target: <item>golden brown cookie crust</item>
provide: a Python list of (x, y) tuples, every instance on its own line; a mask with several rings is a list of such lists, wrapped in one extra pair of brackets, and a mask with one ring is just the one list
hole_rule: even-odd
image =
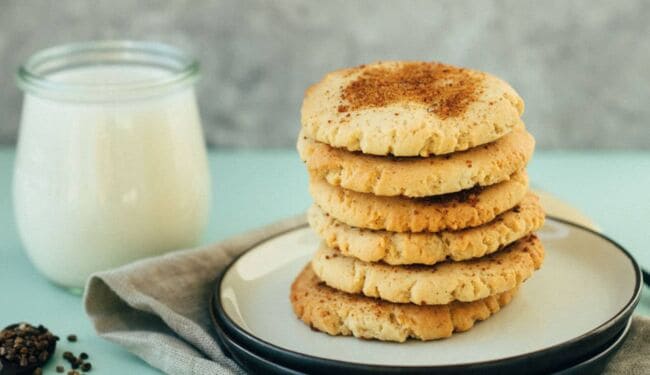
[(517, 290), (512, 290), (474, 302), (454, 302), (448, 305), (420, 306), (409, 304), (395, 304), (358, 295), (350, 295), (331, 288), (321, 283), (308, 265), (297, 277), (291, 287), (290, 297), (293, 309), (298, 318), (313, 328), (332, 335), (353, 335), (358, 338), (403, 342), (410, 338), (426, 341), (449, 337), (455, 332), (462, 332), (471, 329), (477, 321), (485, 320), (511, 301)]
[(490, 254), (507, 245), (539, 229), (544, 223), (545, 214), (537, 196), (529, 192), (517, 206), (499, 215), (492, 221), (477, 227), (454, 231), (445, 231), (434, 233), (402, 233), (355, 228), (340, 222), (328, 215), (314, 204), (308, 212), (308, 220), (311, 227), (329, 247), (338, 249), (344, 255), (357, 258), (366, 262), (382, 262), (392, 265), (425, 264), (430, 265), (447, 260), (461, 261)]
[(339, 251), (329, 248), (323, 244), (312, 258), (312, 268), (317, 277), (331, 287), (347, 293), (364, 295), (396, 303), (411, 303), (419, 305), (434, 305), (447, 304), (454, 301), (470, 302), (499, 294), (517, 287), (531, 276), (535, 270), (540, 269), (544, 256), (544, 251), (541, 242), (534, 234), (521, 239), (500, 251), (484, 257), (461, 262), (450, 262), (440, 263), (433, 266), (392, 266), (381, 263), (370, 263), (342, 255)]
[(528, 188), (527, 173), (523, 170), (512, 175), (510, 179), (491, 186), (476, 188), (446, 195), (422, 198), (392, 197), (377, 196), (365, 193), (360, 193), (334, 186), (321, 179), (310, 179), (310, 192), (316, 204), (324, 211), (337, 220), (353, 227), (396, 232), (437, 232), (443, 230), (457, 230), (484, 224), (492, 220), (498, 215), (516, 206), (526, 195)]
[(375, 63), (337, 71), (330, 73), (307, 90), (301, 110), (301, 122), (306, 136), (334, 147), (376, 155), (417, 156), (439, 155), (464, 150), (494, 141), (511, 131), (519, 122), (524, 109), (524, 102), (510, 85), (500, 79), (486, 73), (456, 67), (435, 62), (392, 61)]
[(535, 146), (534, 138), (522, 126), (517, 127), (510, 133), (491, 143), (465, 151), (441, 156), (404, 158), (384, 157), (355, 153), (335, 148), (307, 138), (302, 131), (297, 144), (297, 149), (311, 176), (323, 179), (332, 185), (359, 192), (383, 196), (394, 196), (423, 197), (451, 193), (477, 186), (492, 185), (507, 179), (515, 172), (524, 168), (531, 157)]

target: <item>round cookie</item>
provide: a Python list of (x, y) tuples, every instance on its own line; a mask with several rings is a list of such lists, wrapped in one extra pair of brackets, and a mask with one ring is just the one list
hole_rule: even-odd
[(517, 127), (510, 133), (491, 143), (462, 152), (425, 158), (390, 158), (349, 152), (309, 139), (302, 132), (298, 139), (297, 148), (310, 173), (314, 177), (324, 179), (331, 185), (340, 186), (350, 190), (382, 196), (396, 196), (421, 197), (447, 194), (474, 187), (492, 185), (507, 179), (515, 172), (524, 168), (533, 154), (535, 140), (522, 126)]
[(454, 332), (462, 332), (471, 329), (477, 321), (485, 320), (509, 303), (518, 290), (515, 289), (477, 301), (468, 303), (456, 302), (447, 305), (421, 306), (410, 304), (396, 304), (358, 295), (350, 295), (331, 288), (321, 283), (308, 265), (298, 276), (291, 286), (290, 298), (295, 314), (310, 327), (332, 335), (353, 335), (359, 338), (403, 342), (410, 338), (422, 340), (433, 340), (449, 337)]
[(492, 221), (477, 227), (454, 231), (445, 231), (434, 233), (401, 233), (361, 229), (349, 226), (336, 220), (313, 204), (308, 213), (308, 220), (310, 225), (323, 240), (328, 247), (338, 249), (343, 255), (357, 258), (366, 262), (382, 262), (392, 265), (423, 264), (430, 265), (450, 259), (456, 261), (480, 257), (492, 253), (509, 244), (535, 231), (543, 225), (545, 214), (537, 196), (529, 192), (517, 206), (499, 215)]
[(394, 303), (413, 303), (419, 305), (431, 305), (446, 304), (454, 301), (469, 302), (496, 295), (517, 287), (531, 276), (535, 270), (540, 269), (544, 256), (543, 246), (536, 236), (531, 235), (514, 243), (502, 250), (482, 258), (460, 262), (448, 262), (430, 266), (392, 266), (381, 263), (370, 263), (344, 256), (337, 251), (322, 245), (312, 259), (312, 268), (319, 279), (331, 287), (347, 293), (355, 294), (359, 293)]
[(511, 131), (519, 122), (524, 109), (524, 102), (511, 86), (502, 80), (486, 73), (434, 62), (415, 62), (394, 61), (374, 63), (336, 71), (328, 74), (319, 82), (307, 89), (301, 111), (301, 123), (307, 137), (330, 145), (334, 147), (376, 155), (419, 156), (437, 155), (460, 151), (494, 141)]
[(507, 180), (491, 186), (474, 188), (451, 194), (420, 198), (374, 196), (366, 193), (360, 193), (334, 186), (321, 179), (310, 179), (310, 192), (316, 204), (329, 215), (341, 222), (354, 227), (397, 232), (436, 232), (447, 229), (455, 230), (484, 224), (494, 219), (497, 215), (514, 207), (524, 198), (528, 189), (527, 173), (523, 170), (514, 174)]

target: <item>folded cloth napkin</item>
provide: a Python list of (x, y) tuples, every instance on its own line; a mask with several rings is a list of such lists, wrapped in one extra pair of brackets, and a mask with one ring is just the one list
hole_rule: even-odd
[(153, 366), (169, 374), (239, 374), (245, 372), (224, 354), (213, 337), (208, 307), (208, 303), (218, 275), (239, 254), (265, 238), (305, 222), (304, 214), (235, 237), (220, 243), (199, 248), (174, 252), (158, 257), (146, 259), (112, 270), (101, 272), (91, 276), (85, 291), (84, 302), (86, 310), (100, 336), (123, 346)]
[[(163, 256), (142, 260), (116, 269), (98, 273), (92, 276), (86, 288), (84, 299), (86, 310), (100, 336), (121, 345), (155, 367), (169, 374), (239, 374), (244, 372), (238, 365), (224, 355), (213, 336), (208, 309), (208, 303), (218, 275), (238, 255), (263, 239), (305, 222), (305, 218), (301, 215), (238, 236), (217, 244), (199, 248), (174, 252)], [(645, 374), (650, 368), (650, 318), (636, 317), (627, 340), (619, 352), (609, 364), (606, 372), (613, 374)]]

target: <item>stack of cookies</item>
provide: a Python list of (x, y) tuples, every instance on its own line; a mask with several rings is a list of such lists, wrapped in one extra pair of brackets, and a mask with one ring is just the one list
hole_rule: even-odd
[(382, 62), (333, 72), (307, 90), (302, 109), (302, 127), (297, 147), (310, 175), (310, 191), (315, 203), (308, 212), (309, 224), (323, 241), (311, 262), (293, 282), (290, 300), (298, 317), (313, 328), (332, 334), (403, 342), (409, 338), (428, 340), (448, 337), (454, 332), (467, 331), (478, 321), (486, 319), (511, 301), (520, 287), (542, 264), (544, 253), (542, 245), (533, 232), (543, 225), (544, 213), (537, 197), (530, 191), (525, 168), (534, 151), (534, 139), (526, 130), (521, 118), (524, 102), (507, 83), (489, 74), (438, 63), (412, 62)]

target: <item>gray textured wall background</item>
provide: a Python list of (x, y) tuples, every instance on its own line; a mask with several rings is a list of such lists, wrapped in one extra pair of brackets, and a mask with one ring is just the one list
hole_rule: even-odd
[(525, 120), (536, 136), (540, 147), (555, 148), (650, 148), (650, 2), (641, 0), (619, 1), (309, 1), (132, 1), (126, 0), (74, 1), (0, 0), (0, 143), (14, 143), (19, 120), (20, 94), (13, 84), (13, 73), (18, 64), (36, 50), (55, 44), (79, 40), (133, 38), (165, 41), (186, 49), (199, 56), (203, 64), (203, 80), (200, 85), (200, 102), (207, 139), (212, 145), (243, 146), (292, 146), (298, 127), (300, 102), (305, 88), (329, 70), (381, 59), (433, 59), (490, 71), (509, 81), (527, 101)]

